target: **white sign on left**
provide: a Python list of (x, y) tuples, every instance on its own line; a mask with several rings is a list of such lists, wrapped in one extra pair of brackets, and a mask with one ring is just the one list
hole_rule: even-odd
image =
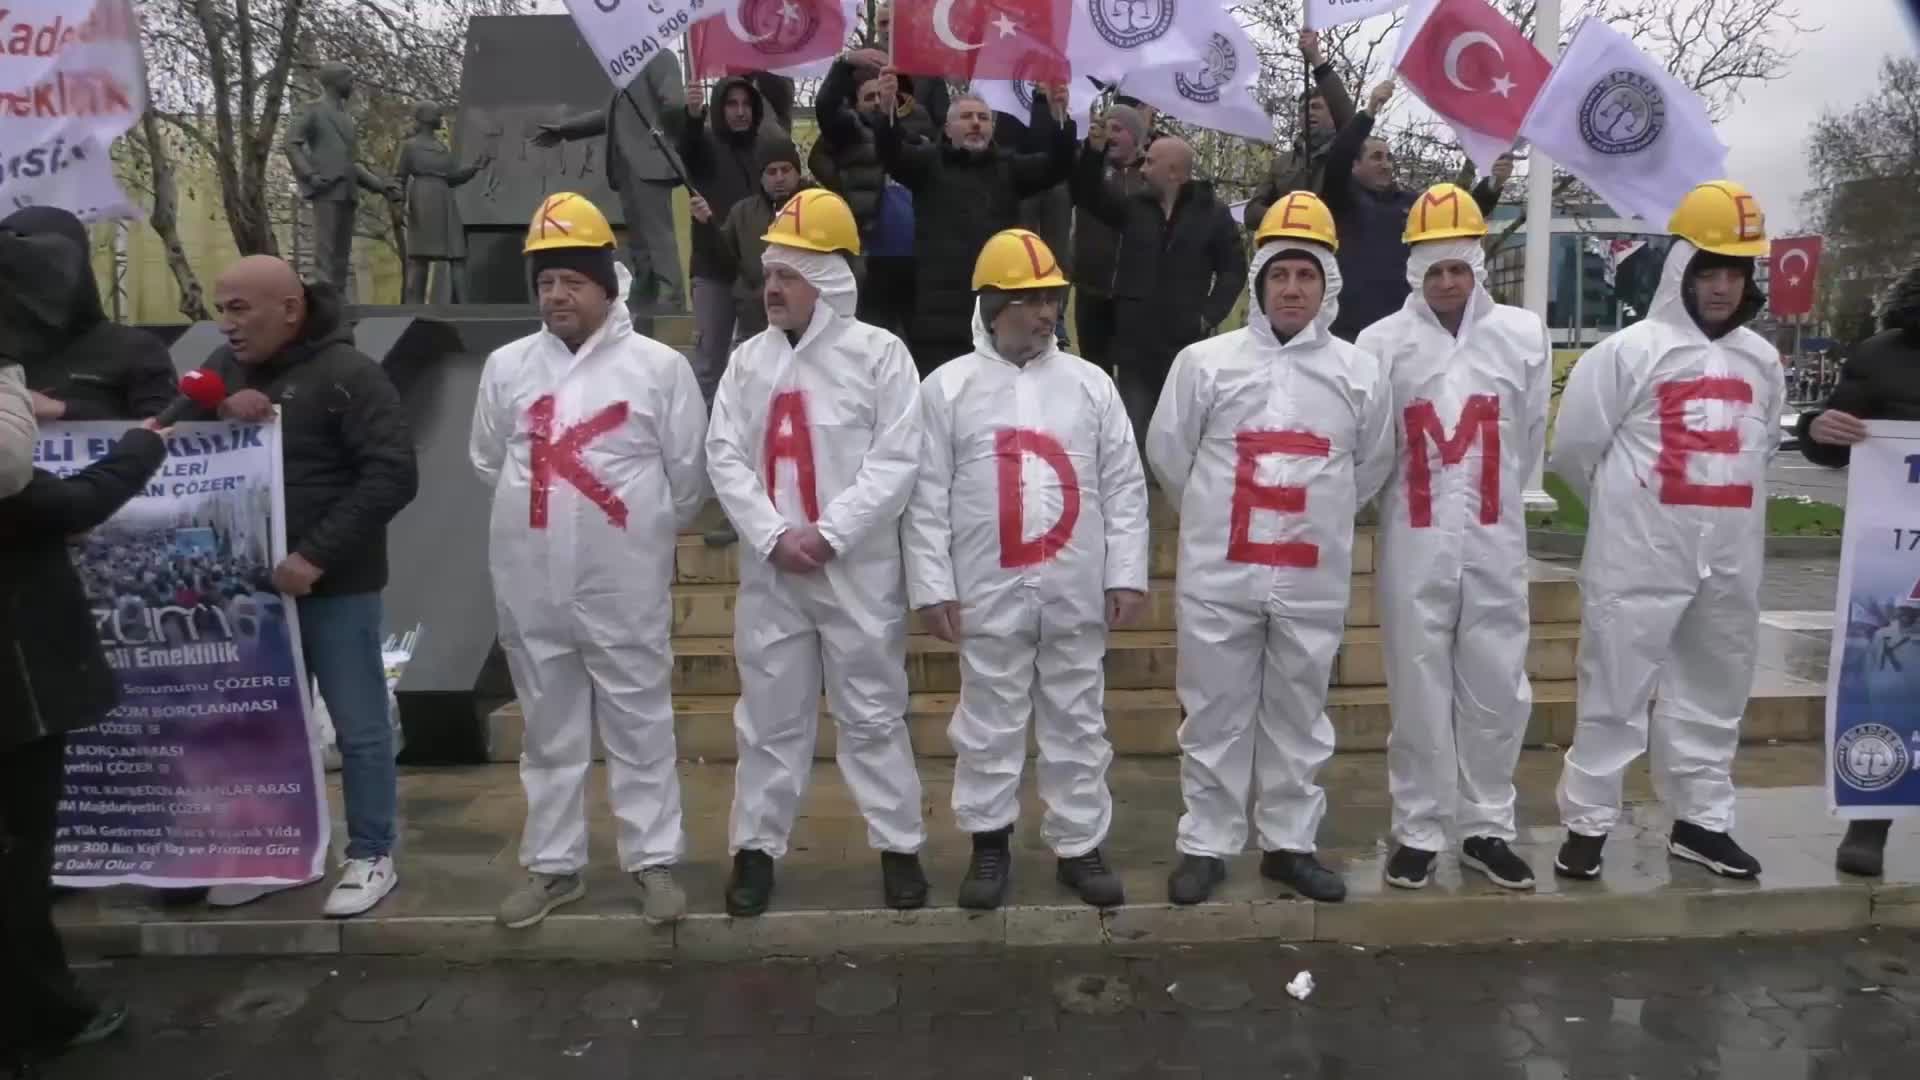
[(695, 22), (726, 14), (726, 5), (716, 0), (566, 0), (566, 5), (582, 35), (617, 88), (625, 88), (654, 56), (670, 47), (673, 40), (685, 34)]
[(138, 214), (115, 178), (109, 150), (113, 141), (132, 127), (146, 107), (146, 85), (133, 0), (15, 0), (0, 11), (0, 147), (0, 216), (30, 205), (54, 205), (70, 210), (85, 220), (134, 216)]

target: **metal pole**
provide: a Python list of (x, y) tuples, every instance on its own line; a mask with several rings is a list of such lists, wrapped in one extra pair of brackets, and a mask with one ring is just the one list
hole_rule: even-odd
[[(1530, 151), (1523, 289), (1524, 306), (1545, 321), (1548, 315), (1549, 287), (1549, 261), (1551, 256), (1553, 208), (1552, 203), (1553, 168), (1536, 143)], [(1560, 0), (1537, 0), (1534, 43), (1550, 61), (1557, 59), (1560, 24)], [(1527, 510), (1551, 512), (1557, 504), (1544, 488), (1544, 453), (1533, 465), (1523, 496), (1523, 501)]]

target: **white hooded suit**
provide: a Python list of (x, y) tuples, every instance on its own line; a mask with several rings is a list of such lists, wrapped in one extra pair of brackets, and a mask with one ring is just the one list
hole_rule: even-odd
[[(1177, 356), (1149, 428), (1146, 454), (1162, 486), (1180, 501), (1180, 531), (1177, 587), (1177, 689), (1186, 717), (1179, 731), (1185, 806), (1176, 842), (1181, 853), (1229, 859), (1246, 845), (1250, 797), (1259, 846), (1266, 851), (1312, 852), (1326, 800), (1314, 777), (1334, 749), (1334, 731), (1324, 708), (1348, 606), (1354, 516), (1379, 491), (1394, 463), (1391, 394), (1376, 359), (1330, 334), (1341, 283), (1331, 251), (1287, 239), (1263, 244), (1253, 258), (1250, 277), (1257, 306), (1246, 327), (1187, 347)], [(1314, 322), (1283, 345), (1263, 313), (1261, 275), (1269, 260), (1288, 250), (1313, 255), (1326, 275), (1325, 300)]]
[(629, 277), (619, 267), (620, 294), (603, 325), (574, 352), (545, 328), (496, 350), (485, 362), (469, 442), (473, 466), (493, 492), (489, 544), (501, 642), (526, 721), (520, 771), (529, 804), (520, 860), (535, 873), (562, 875), (580, 872), (588, 856), (584, 800), (596, 721), (606, 755), (620, 859), (625, 871), (675, 863), (684, 850), (671, 697), (671, 588), (676, 533), (693, 519), (708, 495), (704, 465), (705, 409), (689, 362), (678, 351), (635, 332), (624, 302)]
[(1753, 331), (1741, 327), (1713, 341), (1698, 327), (1684, 306), (1682, 286), (1695, 246), (1675, 239), (1647, 319), (1607, 339), (1580, 358), (1562, 395), (1550, 465), (1588, 505), (1590, 524), (1581, 570), (1583, 613), (1576, 734), (1565, 763), (1558, 797), (1564, 824), (1578, 835), (1605, 836), (1619, 819), (1624, 771), (1651, 743), (1653, 782), (1675, 818), (1718, 833), (1730, 830), (1735, 805), (1730, 769), (1755, 666), (1769, 461), (1779, 443), (1785, 377), (1777, 352)]
[[(868, 826), (869, 843), (881, 851), (916, 853), (924, 840), (920, 785), (907, 730), (906, 608), (898, 523), (914, 485), (921, 449), (917, 374), (905, 345), (890, 333), (854, 320), (855, 282), (843, 259), (772, 244), (762, 261), (794, 267), (823, 293), (797, 344), (771, 325), (736, 348), (717, 390), (707, 442), (709, 476), (742, 545), (734, 640), (742, 693), (733, 714), (738, 753), (729, 847), (783, 857), (809, 774), (823, 682), (838, 733), (837, 760)], [(782, 532), (812, 523), (837, 555), (819, 571), (796, 575), (768, 561)]]
[[(1513, 775), (1531, 710), (1532, 695), (1525, 668), (1529, 638), (1525, 482), (1544, 441), (1551, 382), (1550, 349), (1543, 321), (1523, 309), (1497, 304), (1484, 287), (1484, 255), (1477, 239), (1465, 238), (1414, 244), (1407, 269), (1412, 292), (1401, 310), (1361, 332), (1355, 345), (1380, 360), (1392, 385), (1397, 451), (1391, 480), (1380, 502), (1378, 597), (1393, 725), (1388, 754), (1393, 836), (1401, 844), (1430, 853), (1445, 850), (1454, 826), (1460, 836), (1515, 840)], [(1456, 337), (1440, 323), (1421, 291), (1429, 268), (1450, 259), (1468, 263), (1478, 278)]]
[(1040, 834), (1060, 858), (1079, 857), (1103, 843), (1113, 814), (1106, 774), (1112, 755), (1103, 712), (1107, 589), (1147, 590), (1148, 524), (1145, 480), (1132, 430), (1112, 377), (1081, 358), (1051, 348), (1021, 367), (1001, 357), (976, 309), (973, 352), (941, 366), (920, 387), (924, 453), (903, 530), (911, 605), (916, 609), (956, 599), (960, 604), (962, 689), (948, 732), (956, 753), (953, 802), (958, 827), (969, 834), (995, 831), (1014, 824), (1029, 722), (1039, 745), (1038, 787), (1046, 808)]

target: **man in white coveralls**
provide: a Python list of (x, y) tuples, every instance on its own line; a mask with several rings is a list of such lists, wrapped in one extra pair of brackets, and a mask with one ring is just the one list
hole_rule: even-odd
[(687, 901), (671, 870), (685, 851), (670, 685), (671, 586), (676, 532), (690, 523), (707, 496), (703, 443), (706, 414), (690, 364), (680, 353), (635, 331), (626, 304), (631, 275), (613, 260), (614, 237), (602, 213), (581, 195), (560, 192), (545, 199), (532, 220), (524, 246), (544, 328), (494, 351), (484, 367), (472, 425), (471, 458), (481, 478), (493, 488), (490, 559), (502, 645), (526, 722), (520, 770), (528, 806), (520, 856), (529, 880), (502, 902), (497, 919), (508, 928), (528, 927), (583, 895), (589, 844), (584, 801), (596, 727), (605, 752), (620, 862), (644, 891), (644, 916), (656, 924), (682, 917)]
[(1550, 348), (1544, 321), (1524, 309), (1496, 303), (1485, 287), (1484, 219), (1471, 194), (1456, 185), (1440, 183), (1414, 201), (1402, 240), (1411, 246), (1406, 278), (1412, 290), (1401, 309), (1362, 331), (1355, 345), (1379, 359), (1392, 386), (1397, 451), (1394, 471), (1381, 501), (1377, 600), (1388, 674), (1392, 727), (1388, 757), (1394, 849), (1384, 872), (1387, 884), (1418, 889), (1430, 883), (1434, 862), (1456, 830), (1461, 839), (1461, 863), (1508, 889), (1533, 888), (1531, 867), (1509, 846), (1516, 839), (1514, 774), (1533, 702), (1525, 665), (1529, 639), (1525, 481), (1544, 443), (1551, 379)]
[(962, 692), (948, 731), (955, 753), (953, 804), (957, 825), (972, 836), (973, 854), (959, 891), (959, 907), (988, 910), (1002, 905), (1010, 880), (1010, 846), (1030, 724), (1038, 747), (1038, 787), (1045, 806), (1040, 835), (1057, 856), (1057, 879), (1094, 907), (1111, 907), (1125, 901), (1120, 876), (1105, 865), (1100, 849), (1113, 818), (1107, 770), (1112, 758), (1104, 714), (1104, 660), (1108, 628), (1128, 622), (1144, 603), (1149, 573), (1146, 482), (1129, 421), (1111, 375), (1056, 347), (1054, 332), (1068, 284), (1051, 249), (1032, 231), (1011, 228), (990, 238), (975, 261), (974, 351), (937, 368), (920, 388), (924, 452), (904, 531), (909, 597), (930, 633), (959, 647)]
[(1292, 192), (1271, 207), (1256, 233), (1251, 273), (1257, 305), (1246, 327), (1190, 346), (1178, 354), (1148, 430), (1146, 454), (1162, 486), (1180, 501), (1176, 686), (1186, 718), (1179, 731), (1185, 806), (1176, 841), (1183, 858), (1169, 878), (1169, 899), (1182, 905), (1203, 902), (1226, 874), (1225, 860), (1245, 848), (1251, 799), (1263, 874), (1316, 901), (1344, 900), (1346, 883), (1314, 857), (1315, 837), (1327, 800), (1314, 778), (1334, 749), (1334, 730), (1324, 708), (1348, 606), (1354, 515), (1379, 491), (1393, 465), (1392, 395), (1376, 359), (1331, 335), (1340, 289), (1334, 222), (1323, 202), (1309, 192)]
[(1604, 839), (1620, 817), (1623, 773), (1650, 746), (1654, 788), (1673, 816), (1669, 852), (1730, 878), (1754, 878), (1761, 865), (1731, 837), (1735, 797), (1730, 770), (1755, 669), (1769, 462), (1779, 443), (1785, 377), (1777, 351), (1746, 325), (1765, 303), (1754, 279), (1755, 258), (1768, 253), (1763, 214), (1752, 194), (1728, 180), (1697, 186), (1677, 208), (1668, 227), (1674, 238), (1647, 319), (1602, 341), (1578, 360), (1561, 398), (1550, 465), (1589, 506), (1590, 525), (1581, 567), (1583, 613), (1575, 739), (1565, 758), (1557, 799), (1567, 835), (1556, 860), (1556, 873), (1581, 880), (1600, 876)]
[(747, 917), (765, 912), (809, 776), (824, 676), (827, 701), (837, 726), (837, 760), (882, 861), (884, 902), (898, 910), (924, 906), (928, 887), (917, 853), (924, 842), (920, 784), (907, 732), (906, 611), (899, 523), (914, 484), (921, 450), (917, 373), (904, 343), (886, 331), (855, 321), (856, 283), (846, 257), (860, 252), (857, 227), (848, 206), (831, 191), (801, 190), (778, 211), (766, 235), (764, 296), (769, 327), (736, 348), (718, 387), (707, 443), (709, 475), (742, 544), (734, 645), (742, 692), (733, 717), (739, 754), (729, 832), (734, 861), (724, 900), (729, 914)]

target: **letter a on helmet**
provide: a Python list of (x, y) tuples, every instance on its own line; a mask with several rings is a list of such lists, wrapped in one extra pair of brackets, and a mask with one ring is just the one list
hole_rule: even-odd
[(840, 196), (824, 189), (806, 189), (796, 193), (780, 208), (762, 239), (769, 243), (819, 253), (843, 252), (857, 256), (861, 251), (858, 229), (850, 209)]

